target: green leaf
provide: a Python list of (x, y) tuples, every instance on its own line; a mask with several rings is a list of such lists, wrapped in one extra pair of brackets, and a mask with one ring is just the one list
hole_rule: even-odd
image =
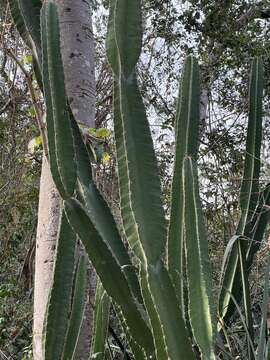
[(191, 158), (191, 156), (184, 159), (183, 168), (184, 207), (185, 242), (186, 254), (186, 262), (189, 302), (189, 314), (191, 326), (194, 338), (202, 353), (203, 358), (208, 359), (215, 359), (214, 350), (214, 338), (215, 332), (214, 327), (212, 289), (211, 276), (211, 269), (208, 251), (208, 242), (199, 195), (199, 191), (197, 169)]
[(31, 118), (35, 118), (36, 115), (35, 110), (33, 106), (31, 106), (27, 111), (28, 116), (33, 117)]
[(33, 56), (29, 54), (27, 54), (23, 56), (23, 60), (24, 64), (31, 64), (33, 59)]
[(89, 135), (95, 135), (95, 131), (97, 131), (93, 128), (88, 128), (87, 132), (88, 132)]
[(52, 360), (50, 359), (60, 360), (64, 345), (64, 342), (69, 321), (69, 315), (71, 300), (72, 287), (74, 268), (74, 258), (76, 243), (76, 236), (72, 230), (67, 220), (64, 212), (62, 210), (61, 220), (58, 232), (58, 238), (56, 248), (56, 254), (54, 266), (52, 287), (50, 291), (47, 308), (47, 311), (44, 325), (43, 344), (44, 360)]
[(71, 312), (69, 320), (69, 324), (67, 334), (65, 340), (65, 344), (62, 356), (62, 360), (70, 360), (74, 358), (76, 348), (78, 339), (80, 334), (80, 329), (82, 324), (85, 305), (86, 282), (87, 278), (86, 276), (87, 264), (87, 258), (85, 255), (81, 255), (79, 258), (76, 270), (74, 282), (74, 290), (73, 294)]
[(42, 141), (41, 136), (37, 136), (36, 138), (35, 136), (35, 144), (38, 146), (42, 144)]
[(105, 138), (109, 136), (110, 134), (110, 130), (106, 128), (100, 128), (95, 131), (95, 136), (98, 138)]
[(110, 158), (110, 156), (108, 152), (104, 152), (102, 158), (103, 163), (105, 163), (105, 164), (109, 162)]
[(39, 148), (42, 143), (41, 136), (38, 136), (34, 138), (28, 143), (28, 152), (32, 154), (33, 153), (38, 149), (39, 149)]

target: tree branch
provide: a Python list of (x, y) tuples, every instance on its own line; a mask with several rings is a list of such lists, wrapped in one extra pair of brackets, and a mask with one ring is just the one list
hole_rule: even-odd
[(11, 49), (6, 49), (6, 52), (9, 57), (17, 64), (24, 75), (26, 79), (28, 88), (30, 93), (31, 101), (32, 99), (32, 104), (34, 108), (35, 114), (39, 129), (42, 140), (43, 147), (45, 155), (48, 159), (48, 148), (46, 136), (45, 131), (45, 125), (43, 121), (43, 116), (38, 105), (38, 104), (34, 88), (32, 84), (32, 80), (31, 77), (19, 60), (16, 56)]
[(236, 20), (236, 30), (239, 30), (245, 26), (252, 20), (257, 19), (255, 18), (264, 19), (269, 19), (270, 17), (270, 11), (269, 9), (265, 10), (261, 9), (258, 5), (256, 6), (251, 6), (249, 9), (249, 10)]

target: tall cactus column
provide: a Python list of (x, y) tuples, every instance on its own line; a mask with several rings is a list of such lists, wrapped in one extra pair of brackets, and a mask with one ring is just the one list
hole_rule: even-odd
[[(91, 16), (91, 0), (79, 1), (73, 1), (55, 0), (60, 16), (61, 48), (66, 81), (66, 92), (68, 96), (72, 111), (76, 118), (83, 124), (88, 127), (94, 127), (95, 107), (94, 49)], [(49, 168), (45, 158), (43, 162), (42, 178), (40, 186), (39, 217), (39, 224), (37, 232), (36, 267), (34, 309), (35, 313), (34, 332), (34, 360), (42, 360), (41, 349), (41, 338), (43, 327), (43, 322), (48, 294), (52, 279), (52, 268), (54, 251), (57, 234), (59, 211), (59, 200), (57, 192), (52, 182)], [(89, 351), (89, 337), (91, 321), (90, 310), (90, 305), (86, 310), (88, 313), (87, 318), (83, 326), (76, 357), (83, 360)], [(94, 297), (93, 288), (89, 290), (89, 298)], [(89, 271), (89, 277), (93, 277), (93, 272)], [(93, 284), (93, 279), (87, 283)]]

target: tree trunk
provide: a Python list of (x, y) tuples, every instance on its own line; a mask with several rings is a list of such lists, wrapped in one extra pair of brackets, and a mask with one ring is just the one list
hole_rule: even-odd
[[(62, 58), (64, 67), (66, 91), (73, 114), (76, 120), (87, 127), (94, 127), (95, 109), (95, 89), (94, 66), (94, 47), (91, 17), (91, 0), (76, 1), (68, 0), (55, 0), (59, 12)], [(44, 156), (41, 176), (37, 233), (35, 271), (34, 310), (33, 343), (34, 360), (43, 360), (42, 349), (42, 337), (43, 325), (49, 291), (51, 285), (55, 244), (56, 244), (59, 216), (59, 207), (60, 199), (51, 177), (49, 166)], [(91, 304), (94, 300), (95, 277), (93, 269), (89, 265), (88, 276), (88, 298), (86, 304), (84, 319), (76, 352), (76, 358), (81, 360), (88, 359), (89, 355), (92, 317)]]
[(52, 280), (53, 260), (58, 227), (60, 198), (52, 179), (48, 162), (44, 155), (42, 166), (42, 170), (40, 184), (40, 190), (38, 216), (38, 221), (36, 243), (35, 268), (34, 301), (34, 313), (33, 336), (33, 352), (35, 360), (42, 360), (42, 332), (47, 300)]
[(94, 65), (94, 44), (91, 17), (91, 0), (55, 0), (59, 10), (61, 41), (61, 48), (65, 74), (66, 90), (70, 105), (74, 116), (77, 121), (88, 127), (94, 127), (95, 109), (95, 88)]

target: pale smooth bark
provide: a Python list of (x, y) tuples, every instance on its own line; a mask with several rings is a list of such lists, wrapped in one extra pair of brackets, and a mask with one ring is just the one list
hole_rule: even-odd
[[(54, 0), (58, 7), (60, 23), (61, 45), (62, 58), (64, 67), (66, 91), (75, 119), (87, 127), (94, 127), (95, 111), (95, 88), (94, 65), (94, 46), (91, 17), (91, 0)], [(43, 360), (42, 349), (42, 337), (43, 325), (49, 291), (51, 286), (54, 254), (58, 228), (60, 199), (52, 180), (48, 163), (44, 156), (43, 162), (40, 189), (35, 266), (33, 343), (34, 360)], [(89, 352), (92, 317), (91, 304), (94, 298), (95, 284), (94, 270), (89, 266), (88, 274), (89, 284), (85, 315), (76, 352), (76, 358), (81, 360), (88, 359)]]
[(35, 360), (42, 360), (42, 334), (44, 318), (48, 296), (52, 281), (53, 259), (57, 234), (59, 218), (59, 213), (60, 197), (54, 185), (51, 175), (49, 165), (46, 158), (44, 156), (43, 160), (40, 184), (40, 190), (38, 216), (38, 221), (36, 241), (35, 270), (34, 299), (34, 313), (33, 336), (33, 354)]
[(94, 44), (91, 17), (91, 0), (54, 0), (58, 6), (60, 22), (62, 56), (65, 70), (66, 90), (73, 114), (77, 121), (88, 127), (94, 127), (95, 107), (95, 88), (94, 65)]

